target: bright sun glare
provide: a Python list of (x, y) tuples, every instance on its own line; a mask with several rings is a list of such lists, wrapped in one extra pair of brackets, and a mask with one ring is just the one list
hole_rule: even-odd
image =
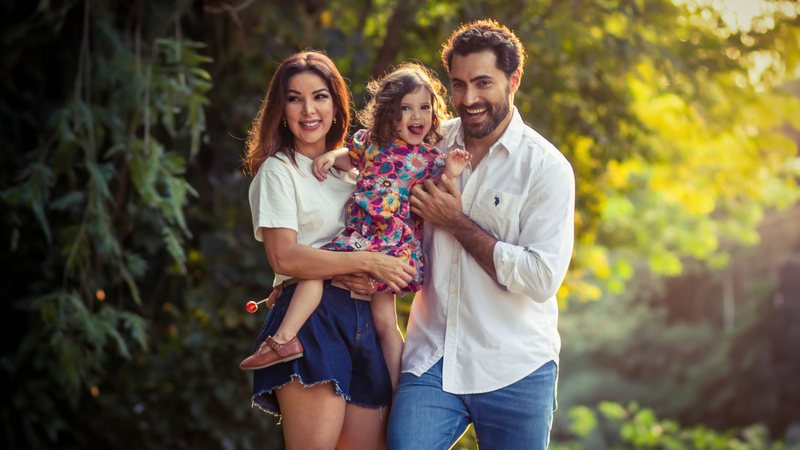
[[(754, 0), (672, 0), (675, 5), (687, 7), (690, 13), (696, 13), (704, 19), (711, 20), (713, 16), (710, 10), (716, 10), (724, 25), (725, 31), (720, 30), (723, 35), (731, 33), (742, 33), (741, 38), (743, 43), (753, 38), (747, 35), (752, 32), (759, 33), (764, 33), (774, 28), (776, 24), (775, 17), (780, 15), (789, 18), (794, 18), (800, 15), (800, 2), (789, 0), (780, 1)], [(750, 83), (755, 86), (757, 91), (763, 90), (764, 86), (759, 82), (765, 70), (772, 66), (779, 66), (780, 55), (776, 52), (752, 52), (749, 56), (751, 60), (748, 75)], [(793, 72), (790, 76), (795, 78), (800, 77), (800, 66), (796, 66)], [(739, 84), (744, 85), (746, 79), (741, 79)]]
[(673, 0), (674, 4), (703, 7), (711, 7), (720, 12), (722, 20), (731, 31), (749, 32), (755, 26), (762, 29), (756, 31), (765, 31), (775, 26), (772, 16), (779, 13), (789, 17), (796, 17), (800, 12), (800, 4), (792, 1), (774, 2), (763, 0)]

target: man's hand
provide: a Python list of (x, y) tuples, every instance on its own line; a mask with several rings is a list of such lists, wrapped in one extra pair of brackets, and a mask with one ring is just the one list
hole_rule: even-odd
[(460, 192), (452, 180), (443, 174), (437, 187), (431, 180), (426, 180), (423, 184), (415, 186), (410, 197), (411, 211), (422, 217), (427, 223), (431, 223), (439, 228), (452, 234), (464, 248), (478, 263), (491, 278), (497, 281), (497, 277), (493, 258), (494, 246), (498, 241), (464, 214)]
[(375, 292), (374, 283), (370, 275), (366, 273), (359, 273), (355, 274), (337, 275), (333, 277), (333, 281), (340, 283), (355, 293), (362, 295), (370, 295)]
[(412, 190), (410, 200), (411, 211), (417, 214), (426, 221), (450, 232), (457, 227), (459, 222), (465, 219), (460, 192), (454, 183), (447, 175), (443, 174), (438, 186), (431, 180), (427, 180), (420, 185), (415, 186)]

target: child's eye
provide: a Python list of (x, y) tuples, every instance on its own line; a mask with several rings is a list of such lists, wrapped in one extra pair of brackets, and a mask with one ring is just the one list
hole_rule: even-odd
[(401, 106), (401, 111), (406, 112), (411, 110), (410, 106), (404, 105)]
[(431, 105), (429, 105), (425, 104), (427, 105), (422, 105), (421, 109), (426, 111), (431, 109)]

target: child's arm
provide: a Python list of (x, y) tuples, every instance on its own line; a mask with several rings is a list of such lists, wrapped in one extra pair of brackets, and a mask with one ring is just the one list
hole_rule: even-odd
[(449, 151), (446, 156), (444, 174), (452, 180), (458, 177), (472, 158), (470, 153), (463, 149), (457, 148)]
[(351, 170), (354, 167), (350, 158), (348, 148), (344, 147), (339, 149), (328, 151), (314, 159), (312, 166), (312, 173), (318, 180), (322, 181), (327, 178), (327, 171), (333, 166), (340, 170), (347, 171)]

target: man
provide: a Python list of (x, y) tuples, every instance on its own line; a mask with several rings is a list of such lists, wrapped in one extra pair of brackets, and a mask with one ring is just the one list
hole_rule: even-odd
[(472, 421), (481, 449), (547, 448), (555, 403), (559, 344), (556, 294), (568, 267), (573, 247), (574, 175), (570, 164), (554, 146), (523, 122), (512, 102), (523, 75), (524, 51), (518, 38), (507, 28), (491, 20), (480, 20), (457, 28), (443, 48), (442, 59), (451, 81), (451, 98), (459, 117), (445, 124), (440, 149), (463, 147), (473, 156), (470, 164), (455, 181), (443, 177), (438, 186), (429, 181), (413, 190), (412, 210), (425, 220), (426, 284), (412, 304), (403, 359), (403, 371), (391, 412), (387, 445), (389, 449), (446, 449), (454, 444)]

